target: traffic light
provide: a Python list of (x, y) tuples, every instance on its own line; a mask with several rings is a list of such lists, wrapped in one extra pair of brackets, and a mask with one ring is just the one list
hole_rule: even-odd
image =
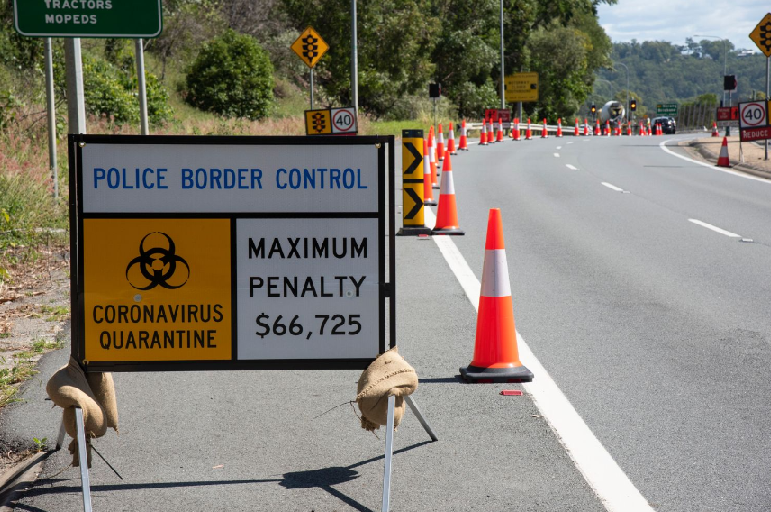
[(636, 100), (632, 99), (630, 102), (630, 111), (636, 111), (637, 107), (637, 105)]
[(441, 85), (437, 83), (433, 83), (429, 84), (429, 97), (434, 98), (439, 98), (441, 95)]
[(736, 75), (725, 75), (724, 78), (724, 90), (727, 91), (732, 91), (732, 92), (736, 90), (738, 86), (738, 81)]
[(596, 113), (596, 107), (593, 103), (591, 106), (591, 113), (594, 114)]

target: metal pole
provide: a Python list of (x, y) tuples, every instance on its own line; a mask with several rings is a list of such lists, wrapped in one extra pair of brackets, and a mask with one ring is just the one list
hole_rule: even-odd
[(68, 104), (68, 132), (74, 134), (86, 134), (86, 122), (82, 73), (80, 38), (66, 38), (65, 43), (66, 81)]
[(358, 62), (357, 39), (357, 7), (356, 0), (351, 0), (351, 93), (352, 105), (358, 113)]
[(88, 470), (87, 453), (87, 441), (85, 435), (84, 418), (82, 409), (75, 406), (78, 446), (78, 457), (81, 476), (82, 492), (83, 496), (84, 512), (92, 512), (92, 505), (90, 491), (90, 482)]
[(394, 418), (395, 404), (395, 397), (389, 395), (387, 405), (387, 421), (386, 428), (384, 478), (383, 489), (383, 498), (381, 512), (388, 512), (390, 504), (390, 484), (392, 469), (393, 443)]
[(503, 0), (500, 0), (500, 38), (501, 60), (501, 75), (500, 79), (501, 81), (500, 85), (501, 99), (501, 108), (504, 109), (506, 108), (505, 102), (504, 89), (504, 35), (503, 14), (504, 16)]
[(145, 68), (144, 64), (142, 39), (135, 39), (135, 50), (137, 62), (138, 85), (139, 91), (140, 112), (141, 128), (141, 135), (149, 135), (149, 127), (147, 109), (146, 82), (145, 77)]
[(314, 108), (314, 70), (315, 69), (311, 68), (310, 73), (310, 109), (313, 110)]
[(49, 158), (52, 174), (54, 193), (55, 198), (59, 198), (58, 168), (57, 157), (56, 123), (55, 116), (54, 86), (53, 79), (52, 54), (51, 38), (45, 38), (45, 70), (48, 124), (49, 144)]
[[(769, 106), (769, 62), (771, 59), (771, 57), (767, 57), (766, 64), (766, 80), (765, 95), (766, 105)], [(768, 139), (766, 139), (764, 146), (765, 152), (764, 150), (765, 156), (764, 160), (768, 162)], [(767, 116), (769, 115), (767, 111)]]

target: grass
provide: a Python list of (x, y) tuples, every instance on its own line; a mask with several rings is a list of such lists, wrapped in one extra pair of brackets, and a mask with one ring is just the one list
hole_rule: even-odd
[(16, 402), (21, 401), (16, 396), (19, 385), (37, 373), (34, 363), (31, 359), (35, 354), (30, 351), (15, 353), (13, 357), (14, 361), (12, 367), (0, 369), (0, 407)]
[(44, 305), (40, 308), (43, 315), (48, 315), (46, 320), (52, 322), (59, 322), (64, 320), (70, 313), (68, 306), (52, 306)]

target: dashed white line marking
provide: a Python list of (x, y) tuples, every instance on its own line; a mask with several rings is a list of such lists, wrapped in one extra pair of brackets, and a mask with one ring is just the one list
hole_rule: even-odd
[(556, 153), (555, 151), (554, 155), (557, 159), (558, 158), (560, 157), (559, 153)]
[(562, 146), (559, 146), (555, 149), (560, 150), (562, 149)]
[(718, 233), (734, 238), (742, 238), (741, 235), (727, 231), (715, 226), (696, 219), (687, 219), (692, 223), (706, 228)]
[(568, 144), (572, 144), (575, 142), (571, 141), (566, 143), (567, 144), (570, 145)]
[(615, 191), (623, 193), (629, 193), (629, 191), (627, 191), (621, 188), (615, 186), (607, 182), (602, 182), (601, 184), (606, 187)]
[(575, 170), (573, 171), (577, 170), (577, 168), (570, 164), (566, 164), (566, 167), (570, 169), (571, 170)]
[[(521, 359), (536, 376), (534, 382), (522, 384), (524, 389), (529, 393), (541, 414), (548, 422), (578, 469), (605, 507), (608, 512), (655, 512), (632, 482), (598, 440), (532, 352), (526, 342), (517, 331), (517, 346)], [(478, 309), (481, 285), (450, 236), (432, 236), (474, 308)], [(435, 223), (433, 210), (425, 208), (425, 223), (430, 226)]]

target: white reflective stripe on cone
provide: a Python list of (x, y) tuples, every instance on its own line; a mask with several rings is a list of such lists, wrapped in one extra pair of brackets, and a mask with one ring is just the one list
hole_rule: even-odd
[(428, 165), (435, 164), (434, 153), (434, 146), (433, 144), (429, 144), (429, 160), (430, 164)]
[(511, 291), (506, 259), (505, 249), (497, 249), (493, 250), (486, 250), (485, 253), (482, 282), (481, 291), (480, 295), (484, 297), (507, 297), (511, 296)]
[(450, 139), (454, 139), (454, 130), (450, 130), (449, 133), (449, 137)]
[(431, 174), (430, 163), (430, 158), (429, 154), (425, 154), (423, 157), (424, 175), (429, 175)]
[(444, 139), (443, 132), (440, 132), (439, 135), (439, 143), (444, 143)]
[(451, 171), (442, 171), (441, 176), (440, 191), (440, 195), (455, 195), (454, 183), (452, 178)]

